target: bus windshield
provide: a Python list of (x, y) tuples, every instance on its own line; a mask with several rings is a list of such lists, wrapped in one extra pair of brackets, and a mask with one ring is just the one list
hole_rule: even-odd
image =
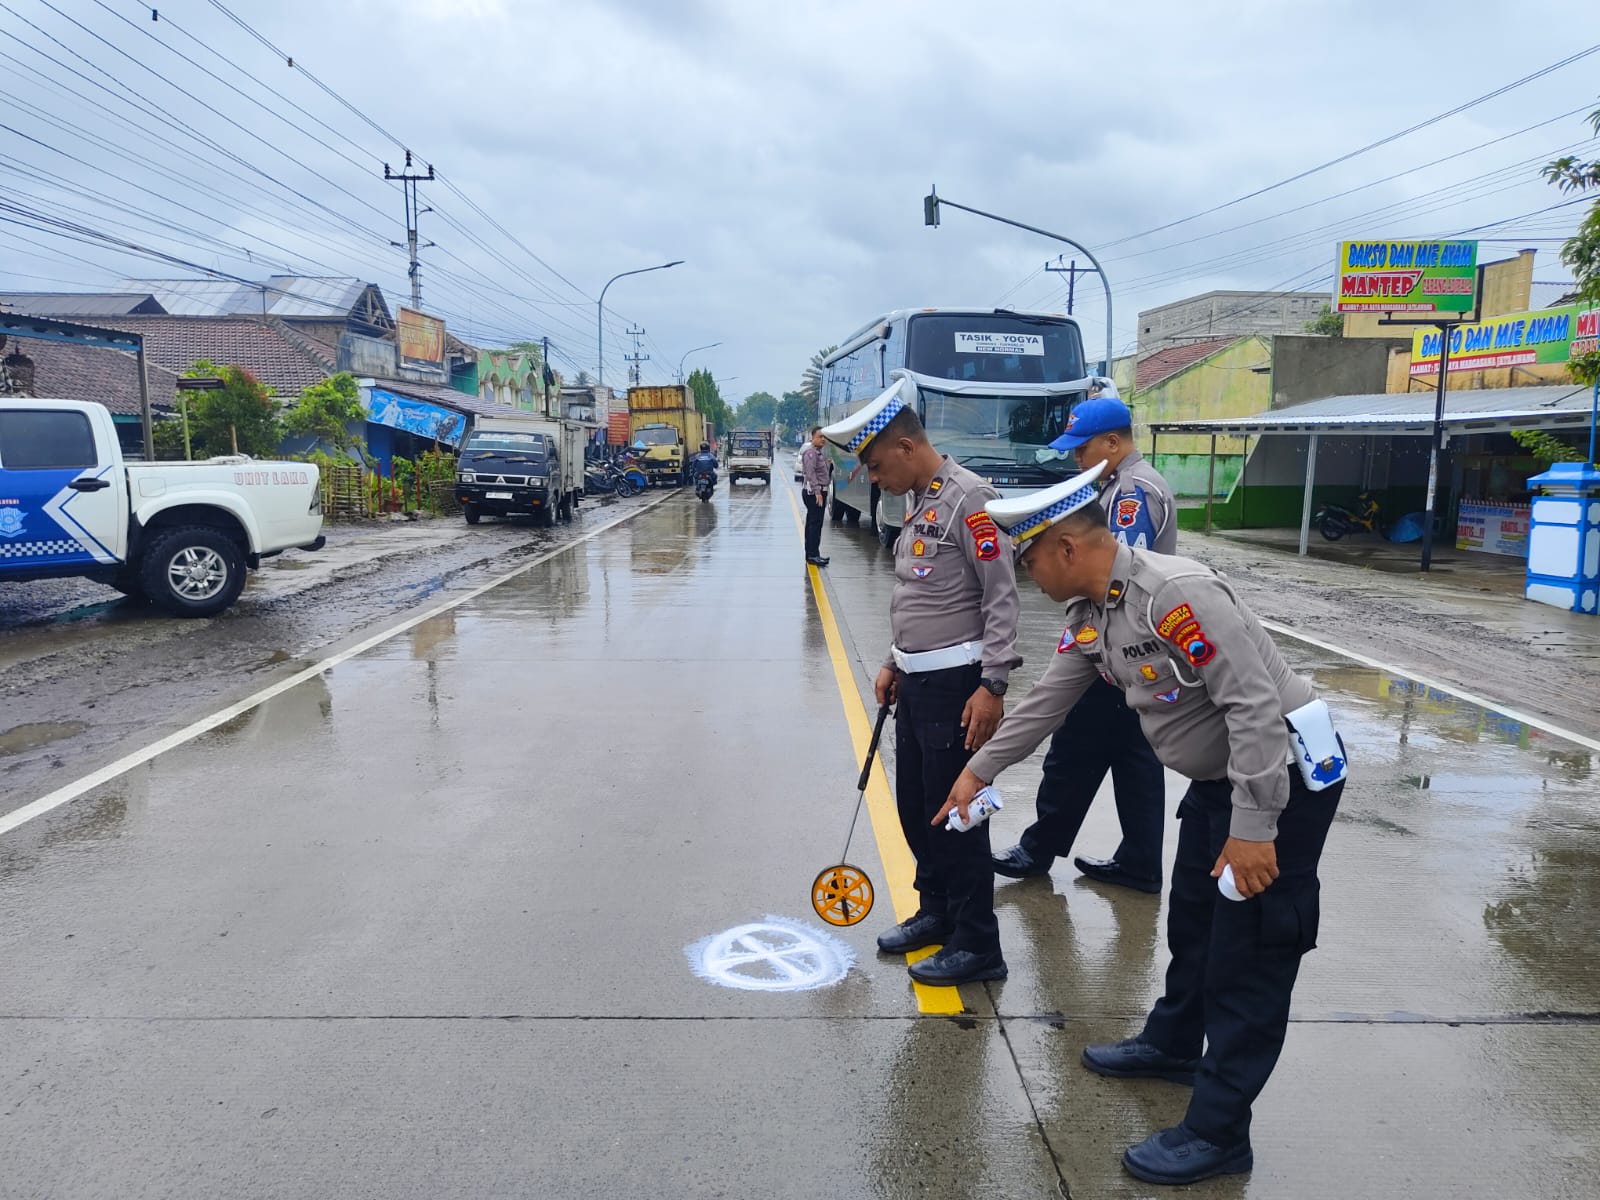
[(1017, 384), (1061, 383), (1082, 379), (1086, 373), (1080, 336), (1075, 323), (1063, 319), (1004, 312), (969, 314), (916, 314), (908, 322), (906, 367), (919, 374), (954, 380)]
[(1032, 395), (952, 394), (923, 385), (920, 390), (923, 420), (932, 443), (955, 461), (1002, 486), (1044, 486), (1079, 472), (1072, 457), (1039, 463), (1036, 454), (1063, 432), (1072, 402), (1082, 398), (1079, 394)]

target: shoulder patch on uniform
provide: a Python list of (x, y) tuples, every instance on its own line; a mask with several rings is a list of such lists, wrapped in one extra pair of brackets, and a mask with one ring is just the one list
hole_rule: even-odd
[(1130, 528), (1137, 523), (1143, 504), (1141, 495), (1121, 496), (1117, 501), (1113, 516), (1116, 525), (1121, 528)]
[(1076, 634), (1074, 639), (1077, 644), (1086, 646), (1094, 644), (1099, 638), (1098, 630), (1092, 625), (1084, 625)]
[(939, 519), (937, 509), (930, 507), (924, 511), (922, 518), (924, 522), (935, 522)]
[(1215, 658), (1216, 651), (1214, 645), (1208, 641), (1197, 623), (1192, 623), (1192, 633), (1188, 633), (1179, 644), (1190, 665), (1197, 667), (1204, 666)]
[(986, 511), (981, 510), (966, 517), (965, 522), (973, 536), (977, 557), (981, 560), (988, 561), (997, 559), (1000, 555), (999, 531), (993, 520)]
[(929, 495), (937, 495), (942, 489), (945, 482), (941, 479), (935, 479), (931, 481), (927, 490)]
[(1174, 632), (1188, 622), (1193, 620), (1193, 611), (1186, 603), (1178, 606), (1166, 614), (1157, 625), (1157, 634), (1163, 638), (1170, 638)]

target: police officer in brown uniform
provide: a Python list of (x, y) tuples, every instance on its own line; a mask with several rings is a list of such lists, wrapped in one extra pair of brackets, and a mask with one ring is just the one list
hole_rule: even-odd
[(822, 434), (845, 452), (857, 455), (873, 483), (889, 495), (910, 495), (913, 507), (895, 548), (896, 582), (891, 602), (892, 645), (875, 683), (878, 702), (896, 704), (896, 798), (902, 828), (916, 863), (917, 913), (877, 939), (885, 953), (905, 953), (939, 943), (941, 950), (909, 967), (910, 976), (923, 983), (948, 985), (1006, 977), (995, 914), (988, 824), (961, 833), (928, 824), (972, 754), (992, 736), (1000, 721), (1009, 672), (1022, 661), (1014, 649), (1019, 606), (1010, 544), (983, 507), (998, 495), (993, 487), (931, 446), (915, 410), (916, 385), (902, 376), (882, 395)]
[(1048, 596), (1067, 605), (1066, 629), (1044, 675), (959, 778), (946, 806), (963, 809), (982, 785), (1031, 752), (1086, 690), (1101, 678), (1122, 690), (1162, 762), (1192, 780), (1179, 808), (1180, 833), (1169, 898), (1167, 986), (1137, 1037), (1083, 1050), (1086, 1067), (1113, 1078), (1156, 1077), (1194, 1085), (1184, 1121), (1129, 1148), (1122, 1159), (1129, 1172), (1151, 1183), (1180, 1184), (1252, 1169), (1251, 1108), (1277, 1061), (1286, 1032), (1291, 995), (1302, 955), (1315, 946), (1319, 915), (1318, 863), (1343, 787), (1346, 754), (1326, 708), (1306, 679), (1291, 672), (1265, 631), (1224, 580), (1201, 563), (1123, 545), (1112, 537), (1095, 497), (1097, 467), (1049, 490), (987, 506), (996, 523), (1011, 533), (1025, 567)]
[[(1048, 875), (1054, 858), (1069, 853), (1106, 774), (1111, 773), (1122, 839), (1111, 859), (1076, 857), (1073, 865), (1093, 879), (1156, 894), (1161, 890), (1165, 784), (1163, 766), (1140, 729), (1138, 714), (1128, 707), (1119, 688), (1098, 679), (1091, 684), (1052, 736), (1036, 797), (1037, 816), (1014, 847), (994, 857), (995, 872), (1013, 878)], [(1133, 445), (1131, 410), (1117, 397), (1102, 391), (1077, 406), (1064, 433), (1049, 446), (1055, 453), (1074, 453), (1081, 469), (1105, 462), (1100, 501), (1113, 536), (1122, 543), (1166, 554), (1177, 553), (1176, 501), (1168, 483)]]

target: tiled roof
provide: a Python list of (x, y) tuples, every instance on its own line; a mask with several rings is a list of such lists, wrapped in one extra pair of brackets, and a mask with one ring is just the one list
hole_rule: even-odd
[(236, 316), (213, 317), (170, 316), (123, 316), (96, 319), (99, 326), (143, 334), (147, 359), (180, 374), (204, 358), (220, 365), (242, 367), (272, 388), (280, 401), (294, 401), (306, 387), (326, 379), (335, 372), (335, 362), (318, 348), (321, 344), (298, 334), (278, 319)]
[(1227, 337), (1168, 347), (1154, 352), (1138, 360), (1136, 367), (1135, 391), (1140, 391), (1157, 386), (1190, 366), (1239, 341), (1240, 337)]
[[(8, 344), (6, 351), (18, 350), (33, 361), (35, 368), (34, 396), (44, 398), (99, 402), (116, 415), (141, 415), (136, 357), (126, 352), (34, 339), (17, 339)], [(163, 411), (175, 409), (177, 374), (150, 361), (148, 365), (148, 379), (152, 408)]]

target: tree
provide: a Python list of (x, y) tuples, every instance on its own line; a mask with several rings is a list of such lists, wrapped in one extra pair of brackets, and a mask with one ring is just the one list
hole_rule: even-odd
[(271, 390), (247, 370), (234, 366), (219, 366), (208, 360), (199, 360), (184, 375), (188, 378), (220, 378), (223, 385), (220, 389), (201, 392), (188, 401), (191, 442), (196, 458), (234, 453), (235, 439), (238, 452), (257, 457), (271, 456), (277, 452), (284, 433)]
[(815, 424), (818, 410), (816, 404), (801, 392), (786, 392), (777, 406), (775, 416), (782, 441), (791, 442), (807, 432)]
[(705, 369), (697, 369), (689, 375), (687, 382), (694, 394), (697, 408), (707, 421), (708, 432), (728, 432), (732, 427), (732, 413), (724, 400), (711, 372)]
[(355, 378), (350, 372), (341, 372), (304, 390), (296, 405), (284, 415), (284, 427), (293, 435), (314, 438), (323, 445), (334, 449), (339, 457), (348, 457), (351, 444), (359, 444), (359, 438), (351, 435), (349, 426), (365, 421), (366, 413), (359, 400), (359, 388)]
[(809, 364), (802, 374), (800, 393), (809, 400), (814, 411), (820, 410), (820, 395), (823, 361), (838, 348), (835, 344), (813, 354)]
[(764, 391), (759, 391), (748, 395), (738, 408), (736, 415), (736, 428), (749, 429), (769, 429), (774, 426), (778, 402), (777, 398)]
[[(1561, 260), (1573, 270), (1580, 304), (1586, 308), (1600, 307), (1600, 199), (1590, 207), (1577, 233), (1563, 245)], [(1564, 192), (1586, 193), (1600, 188), (1600, 160), (1581, 162), (1571, 155), (1550, 162), (1543, 170), (1544, 177)], [(1573, 377), (1583, 383), (1593, 383), (1600, 375), (1600, 349), (1573, 359), (1568, 365)], [(1600, 135), (1600, 108), (1589, 114), (1588, 121), (1594, 134)]]
[(1339, 338), (1344, 336), (1344, 320), (1343, 315), (1333, 311), (1329, 304), (1324, 303), (1315, 319), (1304, 323), (1303, 328), (1309, 334)]
[(580, 370), (576, 377), (576, 382), (577, 386), (584, 387), (590, 386), (593, 382), (592, 378), (586, 370)]

